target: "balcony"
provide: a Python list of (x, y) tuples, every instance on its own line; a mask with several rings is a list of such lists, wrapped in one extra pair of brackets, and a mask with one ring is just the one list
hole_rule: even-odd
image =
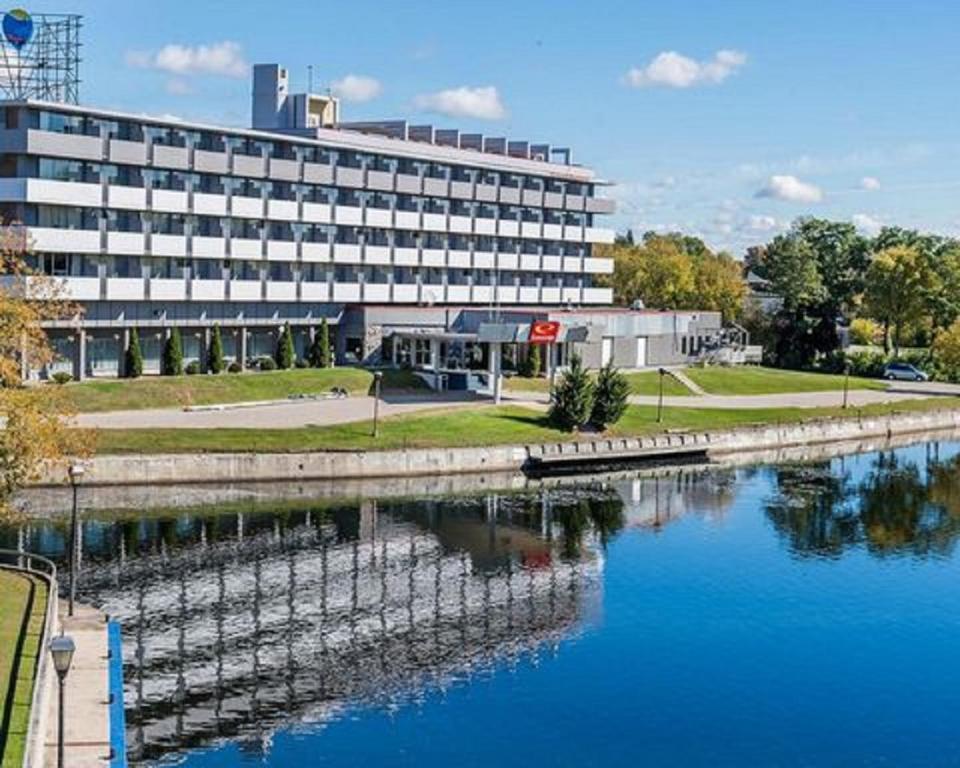
[(29, 227), (28, 235), (32, 249), (36, 251), (52, 252), (85, 253), (100, 253), (100, 230), (66, 229), (35, 227)]
[(394, 264), (401, 266), (416, 266), (419, 262), (419, 254), (417, 248), (403, 247), (394, 247)]
[(230, 244), (232, 257), (238, 259), (259, 260), (262, 255), (262, 244), (260, 239), (232, 238)]
[(385, 228), (392, 228), (393, 224), (392, 219), (392, 211), (385, 209), (372, 208), (368, 207), (366, 210), (366, 222), (367, 226)]
[(193, 236), (192, 241), (192, 251), (194, 256), (205, 258), (223, 258), (225, 254), (226, 246), (225, 238), (219, 237)]
[(549, 240), (561, 240), (563, 235), (563, 226), (559, 224), (543, 224), (543, 238)]
[(279, 261), (295, 261), (297, 254), (297, 246), (295, 242), (289, 241), (267, 240), (266, 244), (267, 248), (267, 256), (268, 260)]
[(452, 303), (470, 303), (470, 285), (447, 285), (447, 302)]
[(562, 271), (565, 273), (581, 273), (583, 261), (580, 257), (563, 257), (562, 262)]
[(109, 185), (107, 194), (108, 206), (115, 209), (140, 210), (146, 210), (146, 189), (140, 188)]
[(469, 217), (461, 216), (451, 216), (449, 222), (449, 231), (462, 234), (470, 234), (472, 231), (472, 222)]
[(503, 269), (516, 270), (519, 266), (519, 256), (515, 253), (500, 253), (497, 257), (499, 269)]
[(539, 239), (541, 236), (541, 224), (537, 222), (522, 222), (520, 232), (521, 236), (525, 238), (532, 238)]
[(292, 281), (274, 281), (268, 280), (266, 283), (266, 298), (268, 301), (291, 302), (297, 300), (297, 283)]
[(506, 237), (515, 237), (519, 236), (520, 228), (519, 222), (510, 220), (500, 220), (498, 224), (499, 234)]
[(333, 285), (333, 301), (356, 302), (360, 302), (360, 283), (355, 283), (335, 282)]
[(111, 232), (107, 232), (107, 252), (113, 255), (133, 255), (138, 256), (143, 254), (145, 249), (145, 237), (143, 233)]
[(338, 225), (360, 226), (362, 223), (362, 209), (358, 206), (345, 206), (337, 205), (335, 208), (335, 220)]
[(26, 185), (27, 199), (31, 202), (51, 204), (94, 207), (99, 208), (102, 204), (102, 192), (99, 184), (49, 180), (45, 179), (26, 179)]
[(495, 265), (495, 257), (494, 253), (486, 251), (475, 251), (473, 255), (473, 267), (476, 269), (492, 269)]
[(361, 264), (361, 248), (359, 244), (353, 244), (335, 243), (333, 247), (333, 262), (340, 263)]
[(613, 303), (613, 288), (603, 288), (589, 287), (583, 289), (583, 295), (582, 302), (586, 304), (596, 304), (609, 305)]
[(614, 242), (615, 236), (615, 232), (610, 229), (587, 227), (584, 230), (584, 241), (591, 243), (599, 243), (610, 244)]
[(226, 216), (227, 204), (227, 199), (225, 195), (218, 194), (198, 193), (194, 193), (193, 198), (193, 206), (194, 212), (198, 215), (205, 215), (222, 217)]
[(331, 258), (330, 252), (331, 246), (329, 243), (321, 243), (303, 242), (301, 245), (301, 257), (304, 262), (328, 262)]
[(100, 279), (96, 277), (67, 277), (59, 281), (66, 295), (71, 299), (80, 301), (87, 300), (98, 300), (100, 297)]
[(223, 279), (216, 280), (210, 279), (198, 279), (191, 282), (191, 292), (192, 300), (197, 301), (223, 301), (225, 298), (225, 283)]
[(396, 227), (400, 229), (417, 230), (420, 228), (420, 217), (419, 213), (408, 211), (396, 211), (395, 215)]
[(330, 295), (328, 282), (301, 282), (301, 299), (304, 301), (328, 301)]
[(172, 279), (154, 278), (150, 280), (150, 295), (151, 301), (182, 301), (186, 299), (186, 281), (182, 278)]
[(542, 271), (547, 272), (559, 272), (561, 269), (561, 257), (559, 256), (544, 255), (542, 258)]
[(611, 274), (614, 270), (614, 263), (612, 258), (599, 258), (591, 257), (583, 259), (583, 272), (590, 274)]
[(518, 299), (521, 304), (538, 304), (540, 301), (540, 289), (535, 286), (520, 286)]
[(150, 236), (150, 250), (153, 255), (182, 257), (186, 255), (186, 236), (181, 235), (154, 234)]
[(472, 289), (472, 295), (471, 299), (472, 303), (482, 303), (487, 304), (492, 303), (493, 295), (493, 288), (488, 285), (474, 285)]
[(363, 249), (363, 263), (367, 264), (382, 265), (387, 265), (391, 263), (391, 251), (389, 246), (381, 245), (365, 245)]
[(106, 280), (106, 299), (118, 301), (132, 301), (144, 299), (144, 278), (120, 278), (114, 277)]
[(262, 199), (235, 195), (231, 197), (231, 212), (233, 216), (254, 219), (264, 219), (264, 204)]
[(441, 267), (445, 266), (446, 258), (446, 252), (442, 249), (424, 248), (422, 251), (422, 266)]
[(497, 298), (500, 303), (517, 303), (518, 297), (518, 290), (517, 286), (509, 285), (511, 286), (497, 286)]
[(562, 290), (562, 303), (580, 303), (581, 299), (581, 289), (578, 287), (564, 287)]
[(233, 280), (229, 283), (230, 295), (230, 301), (259, 301), (261, 298), (261, 284), (260, 280)]
[(583, 242), (583, 227), (578, 225), (564, 225), (563, 230), (563, 240), (570, 242)]
[(319, 203), (303, 202), (303, 217), (304, 221), (312, 223), (330, 223), (332, 219), (331, 205), (327, 203)]
[(541, 303), (557, 305), (561, 303), (561, 288), (554, 286), (549, 287), (545, 286), (541, 288)]
[(363, 301), (366, 303), (386, 303), (390, 301), (390, 283), (363, 283)]
[(267, 205), (267, 218), (272, 220), (291, 221), (298, 221), (298, 205), (296, 201), (284, 200), (268, 200)]
[(393, 301), (397, 303), (417, 303), (419, 300), (419, 288), (418, 284), (396, 283), (393, 286)]
[(447, 257), (447, 264), (451, 267), (469, 269), (471, 264), (471, 255), (469, 251), (461, 250), (449, 250)]
[(496, 220), (491, 218), (477, 218), (474, 222), (474, 229), (477, 234), (492, 236), (496, 234)]
[(445, 214), (431, 213), (423, 213), (423, 229), (427, 231), (432, 231), (443, 232), (447, 231), (447, 218)]
[(186, 213), (188, 210), (188, 197), (187, 192), (174, 190), (164, 190), (158, 189), (151, 192), (151, 204), (152, 210), (164, 212), (179, 213)]
[(527, 271), (541, 271), (541, 256), (534, 254), (521, 254), (520, 257), (519, 269)]

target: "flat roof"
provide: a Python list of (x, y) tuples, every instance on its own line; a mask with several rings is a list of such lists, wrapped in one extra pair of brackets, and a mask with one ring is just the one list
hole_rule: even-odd
[(109, 110), (92, 107), (31, 99), (21, 100), (0, 100), (0, 106), (22, 106), (95, 116), (105, 119), (126, 120), (170, 127), (230, 134), (271, 141), (282, 141), (307, 145), (318, 145), (399, 156), (530, 175), (548, 176), (580, 183), (603, 184), (590, 169), (580, 166), (525, 159), (473, 150), (442, 146), (409, 140), (328, 128), (308, 129), (316, 134), (308, 137), (299, 133), (259, 130), (215, 125), (176, 118)]

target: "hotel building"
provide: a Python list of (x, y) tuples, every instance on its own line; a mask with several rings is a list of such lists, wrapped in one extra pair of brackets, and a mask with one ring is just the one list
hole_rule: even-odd
[[(175, 326), (183, 333), (185, 360), (203, 361), (213, 326), (220, 325), (226, 356), (244, 365), (274, 353), (279, 328), (290, 324), (301, 357), (323, 319), (328, 320), (339, 363), (408, 365), (436, 375), (435, 383), (453, 384), (441, 371), (493, 369), (491, 349), (507, 344), (507, 365), (521, 355), (532, 321), (557, 320), (561, 328), (547, 363), (561, 366), (573, 348), (593, 367), (611, 359), (625, 369), (685, 361), (720, 343), (721, 323), (716, 313), (611, 310), (612, 290), (596, 281), (613, 270), (612, 260), (595, 255), (594, 246), (614, 240), (602, 217), (614, 211), (613, 201), (597, 195), (602, 183), (591, 170), (573, 163), (570, 150), (393, 121), (354, 123), (340, 121), (338, 101), (328, 96), (288, 93), (287, 71), (273, 64), (254, 67), (252, 130), (227, 128), (56, 103), (9, 101), (0, 103), (0, 216), (26, 226), (37, 270), (58, 278), (85, 310), (77, 319), (49, 324), (61, 360), (35, 377), (65, 369), (77, 378), (120, 375), (131, 329), (137, 328), (147, 372), (157, 372), (164, 338)], [(490, 383), (482, 376), (457, 378), (456, 385), (482, 389)]]

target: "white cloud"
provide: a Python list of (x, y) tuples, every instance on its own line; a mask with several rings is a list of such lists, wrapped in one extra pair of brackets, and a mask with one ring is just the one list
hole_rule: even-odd
[(863, 213), (856, 213), (851, 218), (852, 223), (864, 234), (870, 236), (874, 236), (878, 234), (883, 226), (883, 222), (877, 217)]
[(769, 232), (778, 229), (780, 225), (776, 218), (768, 215), (751, 215), (747, 222), (747, 230), (754, 232)]
[(357, 102), (364, 102), (369, 101), (379, 96), (382, 91), (382, 85), (377, 79), (361, 75), (349, 74), (344, 77), (331, 83), (331, 89), (334, 95), (346, 101)]
[(507, 113), (495, 86), (475, 87), (460, 86), (462, 87), (418, 95), (414, 101), (416, 108), (425, 111), (434, 112), (453, 117), (463, 117), (487, 120), (497, 120), (505, 118)]
[(181, 76), (199, 74), (216, 75), (235, 78), (245, 78), (249, 72), (249, 66), (244, 57), (240, 45), (232, 41), (223, 41), (207, 45), (187, 46), (176, 44), (167, 44), (155, 52), (137, 51), (127, 51), (126, 58), (128, 65), (136, 67), (154, 69)]
[(625, 75), (626, 84), (637, 88), (658, 86), (676, 88), (684, 88), (704, 84), (719, 84), (738, 71), (748, 61), (744, 52), (726, 49), (717, 51), (713, 58), (705, 61), (697, 61), (674, 51), (661, 52), (642, 68), (632, 67)]
[(880, 189), (881, 185), (880, 181), (876, 177), (868, 176), (861, 178), (860, 187), (865, 190), (874, 191)]
[(759, 198), (773, 198), (792, 202), (805, 203), (813, 203), (820, 202), (823, 198), (822, 190), (815, 185), (802, 181), (793, 175), (772, 175), (766, 185), (754, 195)]

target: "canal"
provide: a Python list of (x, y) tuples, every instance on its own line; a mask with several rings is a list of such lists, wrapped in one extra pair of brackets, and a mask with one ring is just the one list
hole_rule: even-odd
[[(267, 765), (529, 766), (960, 765), (960, 669), (955, 653), (960, 644), (960, 442), (933, 441), (846, 455), (778, 463), (650, 469), (469, 490), (432, 497), (316, 495), (167, 508), (168, 489), (146, 492), (138, 509), (85, 509), (78, 595), (122, 622), (129, 757), (133, 763), (198, 766)], [(0, 531), (0, 544), (63, 558), (66, 525), (61, 519)]]

